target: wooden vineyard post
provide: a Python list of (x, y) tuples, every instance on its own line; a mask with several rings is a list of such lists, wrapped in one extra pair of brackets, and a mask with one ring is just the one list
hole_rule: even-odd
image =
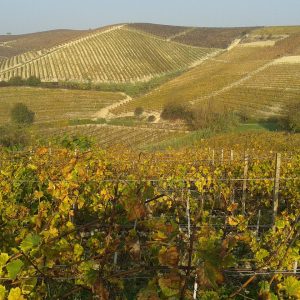
[(296, 273), (297, 275), (298, 265), (298, 261), (295, 261), (294, 266), (294, 271), (293, 269), (295, 275)]
[(244, 165), (243, 183), (242, 192), (242, 210), (243, 216), (246, 212), (246, 202), (247, 194), (246, 196), (247, 188), (248, 171), (249, 165), (249, 157), (247, 152), (245, 152)]
[(256, 234), (258, 237), (259, 233), (260, 224), (261, 214), (261, 210), (259, 210), (258, 213), (257, 223), (256, 228)]
[(213, 148), (212, 153), (212, 165), (214, 165), (215, 161), (215, 151)]
[(278, 153), (276, 154), (276, 158), (275, 177), (274, 182), (273, 201), (273, 225), (275, 224), (276, 216), (277, 218), (279, 199), (279, 195), (280, 177), (281, 159), (281, 155), (282, 154)]

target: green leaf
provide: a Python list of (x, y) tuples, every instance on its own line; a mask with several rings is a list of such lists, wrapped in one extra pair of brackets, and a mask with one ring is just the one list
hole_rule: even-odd
[(16, 259), (18, 260), (11, 261), (11, 262), (7, 264), (6, 268), (7, 268), (9, 278), (13, 280), (15, 280), (17, 276), (24, 264), (20, 259)]
[(285, 290), (288, 295), (288, 296), (293, 297), (297, 298), (295, 299), (300, 299), (300, 281), (296, 278), (292, 276), (289, 276), (284, 280), (282, 289)]
[(4, 286), (2, 285), (0, 285), (0, 300), (4, 300), (5, 298), (6, 290)]
[(262, 248), (262, 249), (259, 250), (255, 255), (256, 260), (260, 262), (261, 262), (265, 259), (264, 258), (268, 257), (269, 253), (267, 250)]
[(259, 283), (260, 291), (261, 292), (270, 292), (270, 285), (268, 281), (263, 281)]
[(26, 253), (27, 252), (31, 250), (39, 245), (41, 240), (40, 236), (39, 236), (35, 234), (29, 234), (22, 242), (20, 246), (21, 250)]

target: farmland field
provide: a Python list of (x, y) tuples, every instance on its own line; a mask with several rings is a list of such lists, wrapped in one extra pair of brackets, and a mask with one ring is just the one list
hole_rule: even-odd
[[(299, 154), (291, 148), (276, 155), (257, 143), (248, 153), (245, 160), (243, 145), (235, 145), (233, 150), (201, 147), (158, 153), (140, 153), (124, 148), (121, 152), (118, 147), (105, 152), (96, 148), (81, 152), (58, 148), (30, 148), (17, 153), (1, 151), (0, 184), (2, 229), (0, 242), (3, 268), (2, 275), (7, 281), (4, 291), (19, 292), (24, 284), (31, 294), (52, 298), (60, 298), (71, 289), (73, 297), (90, 297), (97, 292), (109, 299), (141, 299), (149, 294), (156, 299), (165, 298), (172, 294), (174, 299), (180, 299), (180, 294), (189, 296), (194, 289), (199, 296), (243, 299), (239, 296), (256, 297), (260, 292), (260, 287), (276, 273), (276, 285), (283, 287), (275, 292), (280, 295), (288, 294), (297, 300), (298, 290), (289, 288), (299, 284), (295, 263), (299, 258), (298, 234), (299, 212)], [(43, 277), (53, 279), (43, 288)], [(103, 269), (99, 276), (99, 265)], [(26, 261), (30, 255), (30, 264)]]
[(0, 88), (0, 124), (2, 124), (9, 121), (10, 117), (9, 113), (14, 104), (17, 103), (22, 102), (35, 112), (37, 122), (62, 121), (62, 120), (92, 118), (94, 114), (103, 108), (126, 98), (123, 94), (106, 92), (84, 91), (53, 89), (27, 88), (22, 87), (10, 87), (6, 88)]
[(20, 36), (0, 37), (0, 91), (0, 300), (91, 300), (226, 300), (296, 300), (300, 297), (300, 27), (240, 28), (198, 28), (138, 23), (116, 25), (88, 31), (59, 31)]
[(192, 47), (162, 40), (121, 26), (117, 26), (104, 30), (100, 30), (90, 34), (85, 37), (58, 47), (44, 50), (42, 54), (35, 52), (24, 53), (19, 56), (12, 57), (0, 65), (0, 79), (7, 80), (14, 76), (20, 76), (24, 78), (34, 75), (41, 78), (42, 81), (54, 82), (61, 81), (80, 81), (107, 82), (124, 82), (149, 81), (151, 78), (181, 70), (185, 70), (209, 54), (215, 51), (214, 49)]
[(29, 34), (23, 35), (0, 35), (0, 57), (4, 57), (8, 58), (14, 56), (30, 51), (36, 51), (51, 47), (68, 42), (89, 33), (89, 31), (79, 30), (53, 30), (49, 31)]
[[(277, 59), (286, 55), (297, 56), (300, 50), (299, 46), (300, 34), (295, 34), (278, 42), (272, 47), (248, 47), (238, 46), (231, 50), (223, 53), (214, 58), (207, 61), (147, 94), (125, 105), (118, 108), (115, 113), (123, 112), (133, 110), (134, 107), (141, 106), (148, 110), (155, 110), (160, 111), (168, 102), (179, 103), (192, 103), (196, 105), (200, 105), (202, 101), (212, 99), (217, 102), (222, 102), (226, 105), (237, 110), (243, 110), (243, 98), (252, 111), (250, 114), (260, 116), (280, 112), (279, 106), (288, 102), (292, 97), (296, 97), (299, 93), (299, 64), (295, 63), (287, 64), (282, 64), (276, 63)], [(255, 107), (257, 101), (266, 107)], [(253, 88), (249, 95), (249, 87)], [(262, 87), (261, 91), (257, 91), (258, 87)], [(282, 99), (279, 97), (286, 92)], [(255, 97), (255, 92), (259, 97)], [(238, 103), (235, 107), (234, 102)], [(282, 108), (284, 111), (284, 104)]]
[(254, 30), (256, 28), (203, 28), (191, 27), (173, 26), (153, 24), (139, 23), (135, 23), (127, 25), (129, 28), (133, 28), (154, 35), (161, 37), (168, 40), (172, 40), (183, 44), (200, 47), (217, 48), (226, 48), (236, 39), (242, 37), (249, 32)]

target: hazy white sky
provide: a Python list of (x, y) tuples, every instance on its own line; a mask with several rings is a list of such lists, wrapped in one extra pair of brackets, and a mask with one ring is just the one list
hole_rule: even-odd
[(300, 25), (300, 0), (0, 0), (0, 34), (11, 32), (15, 34), (48, 30), (62, 28), (82, 29), (95, 28), (110, 24), (126, 22), (148, 22), (166, 24), (216, 27), (225, 26), (289, 25)]

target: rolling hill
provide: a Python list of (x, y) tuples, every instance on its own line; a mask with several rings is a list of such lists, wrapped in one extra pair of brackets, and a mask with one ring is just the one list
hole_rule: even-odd
[(185, 103), (198, 106), (206, 101), (218, 103), (239, 111), (245, 111), (254, 116), (264, 117), (283, 113), (285, 105), (300, 98), (300, 27), (287, 27), (279, 28), (275, 27), (255, 30), (249, 34), (233, 48), (207, 61), (159, 87), (151, 92), (115, 110), (116, 113), (131, 111), (136, 107), (140, 106), (150, 111), (160, 111), (168, 102)]
[(106, 28), (104, 28), (91, 32), (80, 38), (73, 41), (50, 48), (44, 49), (40, 51), (34, 51), (26, 52), (2, 61), (0, 68), (0, 80), (8, 80), (12, 77), (19, 76), (26, 78), (33, 75), (40, 77), (42, 81), (52, 82), (63, 81), (71, 81), (82, 82), (84, 81), (117, 83), (126, 82), (148, 81), (152, 78), (181, 70), (185, 70), (194, 65), (208, 56), (216, 52), (216, 49), (205, 48), (188, 46), (171, 41), (167, 41), (157, 37), (130, 28), (124, 25), (119, 25)]
[(70, 41), (85, 35), (91, 32), (86, 30), (66, 30), (63, 29), (59, 30), (50, 30), (50, 31), (34, 33), (21, 35), (0, 35), (0, 59), (10, 58), (10, 57), (22, 54), (22, 53), (30, 51), (38, 51), (46, 48), (50, 48)]
[[(230, 28), (198, 28), (138, 23), (136, 24), (121, 24), (88, 31), (65, 31), (61, 30), (20, 36), (5, 36), (0, 37), (10, 51), (9, 58), (0, 58), (0, 80), (8, 80), (14, 76), (28, 77), (34, 75), (46, 82), (84, 82), (116, 84), (122, 83), (145, 83), (154, 78), (162, 78), (169, 74), (177, 74), (179, 70), (182, 74), (171, 79), (167, 76), (164, 83), (143, 95), (132, 99), (121, 93), (102, 93), (94, 91), (71, 91), (19, 88), (4, 88), (0, 90), (1, 99), (0, 112), (2, 121), (7, 123), (9, 107), (20, 99), (37, 113), (37, 121), (42, 122), (52, 119), (58, 121), (69, 119), (91, 119), (105, 110), (107, 115), (118, 117), (131, 116), (136, 107), (143, 107), (149, 115), (153, 113), (156, 117), (168, 102), (183, 103), (197, 107), (204, 107), (203, 103), (214, 103), (218, 106), (245, 113), (257, 118), (284, 115), (286, 105), (300, 98), (300, 27)], [(19, 51), (17, 55), (13, 55), (14, 51)]]
[(243, 37), (250, 32), (258, 28), (251, 27), (247, 27), (223, 28), (207, 28), (175, 26), (154, 24), (144, 23), (134, 23), (127, 26), (165, 39), (166, 40), (173, 41), (188, 45), (200, 47), (219, 48), (226, 49), (235, 39)]

